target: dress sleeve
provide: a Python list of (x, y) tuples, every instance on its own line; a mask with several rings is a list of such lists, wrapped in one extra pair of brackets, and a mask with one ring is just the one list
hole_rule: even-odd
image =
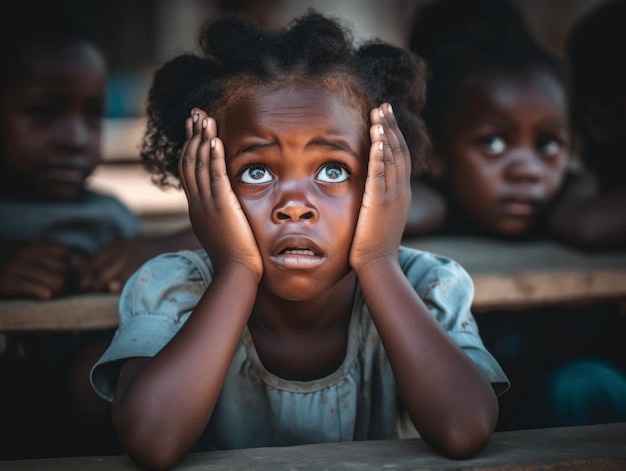
[(121, 294), (119, 304), (119, 325), (108, 348), (91, 370), (91, 382), (95, 391), (106, 400), (112, 401), (120, 367), (124, 360), (135, 357), (152, 357), (166, 345), (182, 326), (206, 289), (211, 280), (211, 268), (207, 258), (203, 259), (198, 252), (183, 251), (175, 253), (163, 254), (145, 263), (127, 282)]
[(460, 347), (474, 362), (481, 370), (492, 384), (498, 396), (510, 388), (509, 380), (497, 361), (486, 348), (480, 336), (478, 326), (471, 310), (474, 294), (474, 286), (470, 276), (464, 268), (455, 261), (446, 257), (426, 252), (408, 250), (401, 260), (402, 268), (413, 287), (440, 324)]

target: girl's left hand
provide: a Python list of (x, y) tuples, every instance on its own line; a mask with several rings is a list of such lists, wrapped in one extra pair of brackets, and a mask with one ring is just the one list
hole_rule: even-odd
[(355, 272), (371, 262), (391, 257), (396, 260), (407, 218), (411, 200), (411, 163), (410, 154), (405, 140), (396, 122), (391, 105), (384, 104), (370, 112), (371, 123), (370, 132), (371, 144), (366, 184), (350, 255), (350, 263)]

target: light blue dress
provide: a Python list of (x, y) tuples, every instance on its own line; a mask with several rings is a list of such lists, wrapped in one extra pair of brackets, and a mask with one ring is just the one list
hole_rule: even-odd
[[(346, 356), (341, 366), (328, 377), (306, 382), (285, 380), (267, 371), (259, 360), (250, 332), (245, 329), (211, 420), (194, 450), (225, 449), (405, 437), (418, 435), (406, 415), (385, 350), (360, 291), (357, 289), (353, 305)], [(128, 280), (120, 299), (120, 325), (109, 347), (92, 370), (91, 379), (95, 391), (106, 400), (112, 400), (120, 366), (124, 358), (153, 356), (179, 331), (212, 279), (212, 265), (205, 252), (201, 250), (165, 254), (149, 261)], [(409, 281), (441, 325), (478, 366), (499, 394), (509, 388), (509, 381), (497, 362), (484, 346), (470, 310), (473, 296), (473, 285), (467, 272), (454, 261), (437, 255), (402, 247), (399, 256), (401, 266)]]

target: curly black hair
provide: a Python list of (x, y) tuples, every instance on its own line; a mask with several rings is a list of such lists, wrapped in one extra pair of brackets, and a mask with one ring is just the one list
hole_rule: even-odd
[(419, 56), (410, 51), (375, 39), (356, 47), (350, 30), (338, 19), (328, 17), (312, 9), (282, 29), (273, 31), (261, 29), (250, 20), (234, 16), (223, 17), (207, 22), (201, 30), (199, 42), (203, 55), (183, 54), (164, 64), (154, 75), (148, 98), (148, 123), (141, 149), (141, 156), (155, 183), (162, 187), (179, 186), (178, 161), (182, 147), (186, 139), (184, 123), (193, 107), (202, 107), (219, 123), (223, 112), (234, 101), (262, 86), (278, 86), (295, 83), (313, 87), (346, 90), (362, 111), (365, 131), (369, 118), (369, 110), (383, 102), (390, 102), (410, 150), (414, 175), (424, 169), (429, 142), (420, 113), (424, 105), (426, 92), (425, 65)]

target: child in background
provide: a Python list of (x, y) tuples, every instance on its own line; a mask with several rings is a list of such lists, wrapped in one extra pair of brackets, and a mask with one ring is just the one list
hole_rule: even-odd
[[(431, 71), (424, 117), (433, 139), (433, 159), (426, 178), (445, 196), (448, 218), (438, 232), (448, 234), (494, 236), (515, 240), (545, 234), (547, 212), (556, 199), (563, 184), (569, 152), (569, 133), (566, 79), (559, 63), (544, 49), (534, 42), (526, 32), (523, 17), (505, 1), (484, 0), (471, 5), (471, 11), (466, 14), (456, 13), (455, 6), (465, 11), (466, 3), (455, 0), (444, 0), (427, 5), (424, 11), (419, 11), (414, 24), (410, 47), (427, 61)], [(452, 16), (458, 20), (450, 24)]]
[[(410, 47), (425, 58), (432, 71), (424, 116), (433, 140), (434, 159), (428, 175), (448, 201), (448, 220), (438, 233), (468, 236), (495, 237), (512, 241), (554, 237), (551, 228), (555, 206), (560, 204), (575, 178), (567, 167), (570, 144), (568, 104), (568, 84), (562, 67), (554, 57), (538, 45), (527, 31), (524, 18), (511, 3), (498, 0), (465, 1), (441, 0), (427, 5), (417, 13)], [(516, 385), (501, 402), (499, 429), (530, 428), (594, 423), (623, 417), (624, 404), (614, 400), (625, 387), (619, 376), (603, 359), (606, 348), (600, 348), (591, 335), (611, 317), (611, 313), (538, 309), (531, 312), (481, 313), (476, 316), (486, 343)], [(577, 384), (577, 388), (562, 387)]]
[(149, 261), (123, 287), (119, 326), (111, 345), (92, 370), (92, 384), (101, 396), (112, 401), (112, 418), (124, 449), (132, 458), (148, 468), (168, 469), (190, 450), (225, 449), (400, 437), (402, 428), (415, 430), (435, 449), (448, 457), (467, 458), (482, 450), (489, 441), (498, 416), (497, 395), (509, 387), (506, 376), (483, 345), (470, 310), (473, 288), (468, 274), (451, 259), (399, 246), (411, 200), (411, 170), (420, 166), (425, 138), (419, 113), (424, 99), (424, 67), (409, 51), (376, 42), (354, 47), (349, 33), (337, 22), (311, 11), (282, 30), (261, 31), (249, 22), (229, 19), (209, 23), (201, 33), (202, 56), (183, 55), (168, 62), (156, 73), (149, 95), (149, 125), (142, 156), (168, 180), (179, 178), (187, 196), (193, 228), (205, 250), (172, 252)]
[[(196, 248), (200, 245), (192, 234), (186, 239), (183, 233), (157, 239), (142, 238), (137, 216), (115, 198), (86, 189), (86, 179), (100, 161), (101, 127), (106, 105), (107, 65), (94, 24), (78, 5), (68, 2), (22, 2), (3, 9), (0, 27), (0, 59), (3, 69), (0, 75), (0, 256), (0, 297), (44, 300), (73, 293), (99, 291), (120, 292), (124, 282), (145, 260), (163, 252), (185, 247)], [(108, 404), (95, 395), (89, 384), (89, 369), (111, 339), (111, 332), (6, 334), (0, 356), (2, 371), (3, 427), (14, 427), (10, 439), (3, 443), (2, 459), (80, 454), (78, 443), (89, 434), (89, 424), (75, 424), (69, 414), (109, 420)], [(61, 444), (63, 434), (58, 433), (58, 414), (62, 414), (72, 438)], [(85, 453), (98, 451), (86, 448)], [(45, 389), (45, 401), (40, 397)]]
[(0, 81), (0, 215), (3, 223), (0, 227), (0, 297), (43, 299), (84, 291), (101, 291), (120, 292), (124, 282), (144, 261), (160, 253), (180, 248), (198, 248), (199, 244), (192, 234), (181, 233), (158, 238), (141, 237), (138, 217), (114, 197), (85, 189), (87, 178), (100, 162), (101, 128), (106, 102), (107, 64), (92, 25), (82, 13), (63, 3), (42, 2), (13, 8), (3, 15), (1, 60), (4, 65)]
[(626, 44), (626, 0), (609, 0), (594, 8), (572, 26), (567, 43), (567, 55), (572, 85), (572, 119), (573, 131), (580, 144), (579, 150), (583, 170), (555, 210), (551, 226), (554, 233), (563, 240), (585, 249), (625, 249), (626, 243), (626, 179), (620, 165), (626, 153), (626, 74), (620, 60), (616, 60), (614, 50)]

